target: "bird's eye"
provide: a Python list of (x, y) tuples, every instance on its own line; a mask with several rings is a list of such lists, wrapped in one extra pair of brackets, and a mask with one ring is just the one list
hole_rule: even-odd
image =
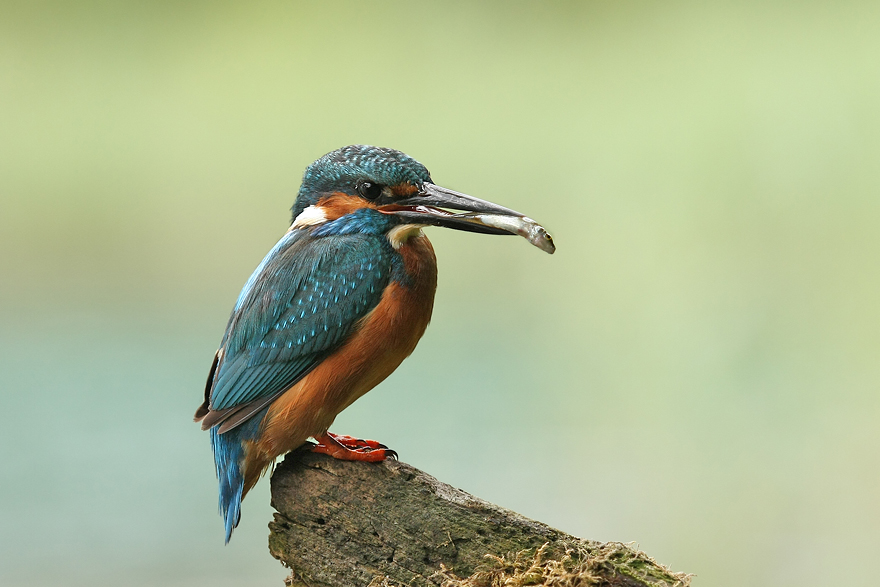
[(363, 197), (370, 200), (376, 200), (382, 195), (383, 186), (376, 183), (365, 181), (361, 181), (356, 186), (359, 194)]

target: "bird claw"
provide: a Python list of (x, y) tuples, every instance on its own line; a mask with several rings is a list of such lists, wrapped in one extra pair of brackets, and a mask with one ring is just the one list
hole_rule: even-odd
[(319, 443), (311, 448), (312, 452), (325, 454), (341, 460), (352, 460), (372, 462), (379, 462), (389, 458), (398, 460), (397, 452), (376, 441), (361, 439), (345, 435), (336, 435), (329, 432), (315, 438)]
[(387, 446), (374, 440), (368, 440), (345, 435), (339, 435), (327, 432), (329, 433), (326, 434), (347, 448), (354, 449), (370, 448), (371, 449), (387, 449)]

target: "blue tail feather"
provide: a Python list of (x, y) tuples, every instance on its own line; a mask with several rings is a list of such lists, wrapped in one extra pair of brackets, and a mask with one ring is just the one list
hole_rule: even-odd
[(228, 543), (234, 529), (239, 524), (241, 513), (241, 503), (244, 491), (243, 462), (245, 456), (244, 441), (249, 440), (254, 440), (258, 437), (262, 420), (267, 410), (262, 410), (239, 426), (222, 434), (218, 433), (219, 425), (213, 426), (210, 430), (210, 437), (214, 456), (216, 473), (219, 481), (219, 509), (225, 524), (225, 542)]

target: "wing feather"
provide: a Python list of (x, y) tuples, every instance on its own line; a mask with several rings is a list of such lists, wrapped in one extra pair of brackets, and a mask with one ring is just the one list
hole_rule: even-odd
[(220, 433), (233, 428), (263, 408), (307, 374), (325, 357), (343, 343), (359, 320), (377, 305), (391, 273), (392, 253), (385, 239), (371, 234), (353, 234), (313, 237), (305, 230), (294, 230), (285, 235), (257, 268), (240, 295), (225, 332), (207, 394), (208, 414), (204, 415), (203, 428), (221, 424)]

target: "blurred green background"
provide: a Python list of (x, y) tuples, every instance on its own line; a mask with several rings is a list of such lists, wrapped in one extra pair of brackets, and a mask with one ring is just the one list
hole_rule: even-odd
[(353, 142), (395, 147), (426, 163), (437, 183), (521, 210), (548, 226), (560, 250), (551, 258), (520, 240), (430, 229), (441, 264), (434, 322), (416, 352), (390, 379), (338, 417), (335, 431), (380, 439), (399, 451), (402, 459), (468, 491), (580, 536), (631, 542), (705, 586), (873, 585), (880, 534), (880, 15), (880, 3), (663, 2), (479, 3), (127, 2), (0, 2), (0, 410), (0, 582), (4, 585), (279, 585), (286, 572), (267, 554), (268, 482), (264, 479), (244, 503), (243, 520), (230, 545), (224, 548), (208, 437), (190, 421), (232, 304), (248, 275), (284, 230), (304, 166), (325, 152)]

